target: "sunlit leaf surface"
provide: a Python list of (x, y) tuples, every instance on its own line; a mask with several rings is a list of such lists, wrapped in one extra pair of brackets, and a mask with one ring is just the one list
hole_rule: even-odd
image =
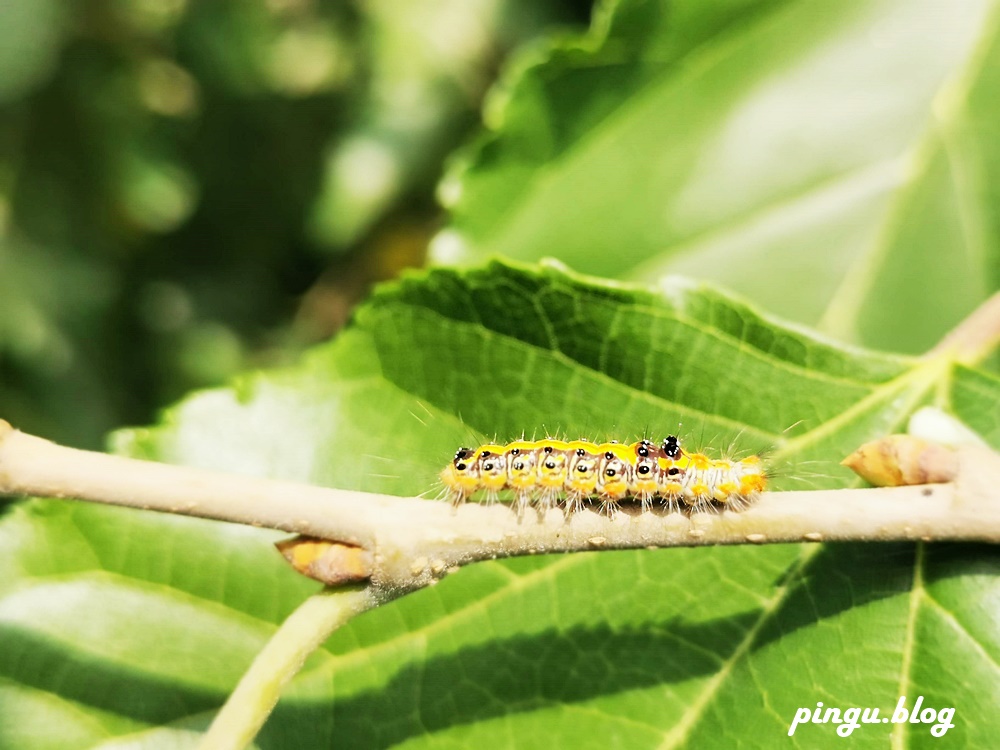
[[(636, 551), (529, 558), (473, 565), (433, 587), (356, 618), (311, 659), (257, 739), (260, 747), (628, 747), (633, 748), (774, 747), (783, 741), (810, 748), (843, 746), (832, 725), (803, 725), (790, 740), (787, 729), (799, 706), (876, 707), (891, 713), (900, 695), (957, 711), (945, 743), (989, 748), (998, 730), (1000, 554), (986, 546), (847, 544)], [(990, 374), (937, 360), (912, 360), (841, 348), (782, 324), (710, 288), (673, 281), (656, 291), (597, 282), (558, 270), (492, 265), (470, 272), (436, 271), (384, 287), (360, 309), (350, 330), (291, 369), (246, 376), (231, 387), (193, 395), (148, 429), (118, 433), (117, 449), (150, 458), (328, 485), (408, 494), (433, 490), (434, 475), (456, 446), (479, 438), (548, 431), (626, 437), (675, 431), (711, 450), (770, 448), (781, 487), (839, 486), (853, 481), (835, 462), (861, 441), (901, 428), (916, 407), (932, 403), (951, 410), (1000, 447), (1000, 381)], [(316, 586), (292, 573), (271, 547), (274, 532), (82, 504), (36, 500), (9, 506), (0, 525), (0, 748), (188, 748), (278, 623)], [(940, 746), (927, 725), (863, 725), (851, 736), (853, 745), (883, 748), (894, 730), (900, 747)]]

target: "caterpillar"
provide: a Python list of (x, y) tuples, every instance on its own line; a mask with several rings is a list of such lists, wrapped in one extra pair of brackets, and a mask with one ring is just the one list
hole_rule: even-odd
[(586, 503), (598, 501), (609, 514), (623, 501), (639, 501), (643, 512), (651, 510), (657, 501), (672, 510), (744, 509), (766, 488), (767, 476), (759, 455), (738, 460), (713, 459), (701, 453), (690, 453), (684, 450), (676, 436), (669, 436), (659, 445), (645, 439), (628, 445), (616, 442), (597, 443), (585, 440), (566, 441), (550, 438), (535, 441), (519, 440), (504, 445), (488, 444), (473, 448), (460, 448), (449, 465), (441, 472), (441, 479), (453, 503), (459, 505), (482, 491), (488, 503), (497, 501), (502, 490), (512, 492), (519, 513), (532, 504), (543, 510), (564, 502), (568, 512), (582, 509)]

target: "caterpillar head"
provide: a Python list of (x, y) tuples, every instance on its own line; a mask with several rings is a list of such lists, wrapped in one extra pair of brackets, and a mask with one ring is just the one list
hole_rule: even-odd
[(661, 446), (661, 449), (665, 457), (674, 460), (678, 459), (681, 455), (682, 451), (679, 438), (670, 434), (664, 440)]
[(441, 474), (441, 479), (456, 501), (460, 502), (476, 491), (479, 486), (479, 458), (475, 449), (462, 447), (458, 449), (453, 459)]

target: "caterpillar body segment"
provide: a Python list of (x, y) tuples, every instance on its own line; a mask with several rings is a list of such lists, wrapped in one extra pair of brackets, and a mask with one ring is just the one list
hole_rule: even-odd
[(584, 504), (597, 494), (597, 487), (599, 476), (599, 455), (594, 450), (594, 444), (583, 440), (569, 442), (567, 449), (569, 456), (565, 485), (565, 500), (568, 513), (582, 509)]
[(714, 459), (702, 453), (687, 453), (676, 436), (669, 436), (658, 445), (646, 439), (627, 445), (616, 442), (596, 443), (586, 440), (567, 441), (551, 438), (536, 441), (520, 440), (504, 445), (490, 444), (474, 448), (461, 448), (440, 476), (453, 502), (458, 505), (482, 491), (488, 503), (497, 500), (503, 490), (511, 493), (519, 513), (534, 504), (540, 511), (563, 503), (569, 513), (581, 509), (586, 503), (597, 502), (609, 513), (626, 501), (639, 502), (644, 513), (659, 504), (673, 510), (744, 509), (767, 487), (766, 473), (759, 457), (751, 456), (742, 460)]
[(632, 480), (630, 487), (632, 496), (641, 503), (643, 512), (650, 510), (654, 501), (659, 493), (660, 485), (659, 481), (660, 469), (657, 446), (648, 440), (643, 440), (631, 446), (634, 452), (634, 463), (632, 469)]
[(485, 491), (488, 502), (496, 501), (499, 492), (507, 486), (508, 479), (507, 466), (507, 459), (504, 446), (494, 445), (485, 445), (477, 449), (475, 458), (479, 465), (479, 489)]

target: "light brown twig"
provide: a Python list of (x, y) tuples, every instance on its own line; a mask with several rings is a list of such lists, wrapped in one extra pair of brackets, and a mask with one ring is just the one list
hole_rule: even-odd
[(0, 493), (73, 498), (269, 527), (364, 547), (373, 552), (371, 578), (375, 591), (387, 596), (427, 585), (463, 564), (496, 557), (583, 550), (808, 541), (970, 540), (1000, 543), (1000, 458), (993, 452), (976, 446), (960, 449), (958, 478), (952, 483), (893, 488), (767, 493), (750, 509), (737, 513), (640, 513), (630, 506), (611, 518), (586, 510), (567, 518), (555, 508), (542, 515), (530, 512), (520, 519), (505, 505), (466, 504), (456, 510), (442, 502), (322, 488), (149, 462), (66, 448), (20, 432), (3, 423), (0, 427)]

